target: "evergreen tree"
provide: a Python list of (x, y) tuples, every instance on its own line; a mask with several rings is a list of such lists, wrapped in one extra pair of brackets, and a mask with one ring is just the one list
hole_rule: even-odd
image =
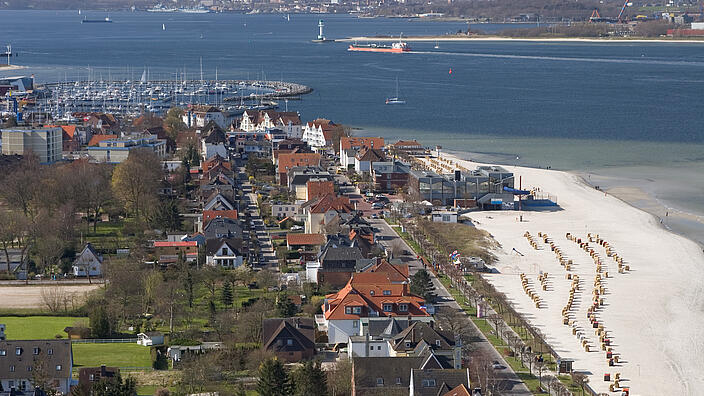
[(233, 295), (233, 291), (232, 287), (230, 283), (226, 281), (223, 286), (221, 298), (221, 302), (226, 306), (228, 306), (232, 305), (234, 299)]
[(165, 233), (168, 231), (176, 231), (180, 229), (182, 225), (182, 216), (181, 216), (177, 201), (173, 199), (168, 199), (166, 200), (162, 200), (156, 209), (151, 219), (154, 226), (160, 228)]
[(99, 381), (94, 383), (91, 393), (92, 396), (133, 396), (137, 394), (135, 378), (129, 377), (123, 381), (119, 373), (118, 376), (113, 378), (104, 378)]
[(319, 362), (307, 361), (305, 363), (294, 371), (292, 376), (294, 383), (294, 396), (327, 396), (327, 374), (322, 370)]
[(284, 365), (278, 359), (275, 358), (266, 360), (260, 364), (258, 372), (259, 377), (256, 388), (257, 392), (262, 396), (288, 396), (292, 395), (292, 387), (288, 374), (285, 370)]
[(435, 287), (429, 274), (425, 269), (422, 269), (417, 272), (411, 277), (411, 282), (410, 289), (411, 293), (415, 294), (423, 298), (428, 302), (432, 302), (436, 296), (434, 292)]
[(277, 296), (276, 307), (276, 311), (278, 316), (283, 317), (290, 317), (295, 315), (297, 310), (296, 305), (289, 300), (287, 296), (281, 294)]
[(102, 302), (101, 301), (91, 312), (89, 318), (89, 323), (91, 330), (91, 335), (96, 338), (106, 338), (110, 336), (112, 332), (111, 329), (110, 319), (106, 310)]

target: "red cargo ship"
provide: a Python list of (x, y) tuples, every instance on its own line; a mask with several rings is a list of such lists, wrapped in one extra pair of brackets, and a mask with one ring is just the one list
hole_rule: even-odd
[(395, 42), (390, 46), (374, 44), (368, 44), (364, 45), (352, 44), (349, 46), (348, 51), (356, 51), (379, 52), (399, 53), (408, 52), (412, 49), (404, 42)]

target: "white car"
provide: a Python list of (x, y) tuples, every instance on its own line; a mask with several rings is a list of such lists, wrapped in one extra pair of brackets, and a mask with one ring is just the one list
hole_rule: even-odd
[(298, 225), (295, 225), (291, 227), (291, 231), (296, 231), (303, 230), (303, 227)]

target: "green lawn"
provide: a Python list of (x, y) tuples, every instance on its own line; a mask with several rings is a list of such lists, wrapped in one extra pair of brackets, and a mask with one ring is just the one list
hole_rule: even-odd
[(151, 368), (150, 348), (139, 345), (135, 343), (108, 343), (104, 344), (92, 343), (73, 343), (74, 367), (96, 367), (102, 365), (117, 367), (136, 367)]
[(67, 334), (63, 331), (65, 327), (73, 326), (77, 322), (81, 322), (87, 325), (88, 318), (55, 316), (39, 316), (17, 317), (6, 316), (0, 318), (0, 323), (6, 324), (6, 335), (8, 340), (54, 339), (56, 335), (61, 335), (61, 338), (66, 338)]
[[(159, 389), (163, 388), (162, 386), (152, 385), (139, 385), (141, 386), (137, 386), (137, 395), (140, 396), (150, 396), (154, 395), (156, 390)], [(165, 387), (170, 390), (169, 391), (173, 393), (176, 389), (175, 387)]]

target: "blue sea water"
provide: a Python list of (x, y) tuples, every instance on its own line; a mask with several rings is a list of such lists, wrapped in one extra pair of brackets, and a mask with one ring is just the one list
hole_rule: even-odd
[[(0, 11), (0, 45), (9, 42), (20, 56), (12, 61), (29, 67), (26, 71), (0, 71), (0, 75), (35, 73), (38, 82), (79, 79), (138, 78), (147, 67), (152, 78), (172, 78), (186, 70), (191, 78), (199, 78), (201, 57), (207, 78), (214, 78), (216, 67), (219, 78), (259, 78), (296, 81), (315, 89), (301, 101), (289, 101), (288, 109), (300, 111), (304, 119), (324, 117), (359, 128), (359, 133), (394, 138), (415, 138), (427, 145), (439, 144), (450, 150), (470, 152), (471, 156), (503, 162), (571, 170), (602, 176), (603, 186), (629, 184), (642, 189), (669, 206), (704, 216), (704, 43), (619, 43), (495, 41), (439, 42), (411, 43), (413, 54), (354, 53), (346, 51), (347, 43), (314, 44), (318, 19), (325, 19), (327, 38), (369, 35), (438, 35), (468, 28), (465, 23), (396, 19), (360, 19), (345, 15), (292, 15), (289, 23), (280, 15), (111, 13), (113, 24), (80, 24), (81, 17), (103, 18), (106, 13), (66, 11)], [(396, 77), (406, 106), (384, 106), (385, 98), (394, 94)], [(479, 29), (497, 31), (501, 26), (479, 25)], [(703, 231), (697, 239), (704, 241)]]

